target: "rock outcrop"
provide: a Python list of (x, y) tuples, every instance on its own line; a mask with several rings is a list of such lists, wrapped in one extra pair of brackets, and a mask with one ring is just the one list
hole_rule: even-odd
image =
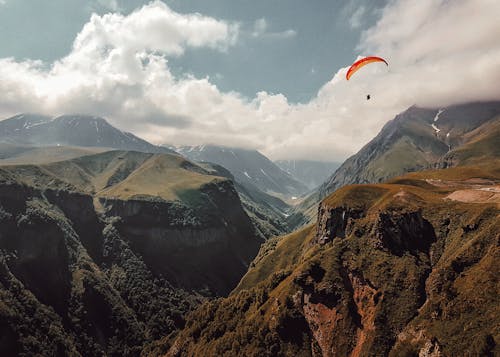
[[(136, 165), (110, 184), (109, 177), (117, 177), (116, 172), (105, 168), (117, 162), (116, 156), (125, 157), (120, 162), (129, 159), (124, 153), (106, 154), (84, 159), (90, 166), (78, 166), (79, 171), (75, 170), (75, 161), (68, 162), (72, 173), (81, 172), (76, 182), (73, 175), (52, 177), (53, 167), (12, 166), (0, 168), (0, 333), (0, 355), (139, 355), (150, 343), (183, 327), (185, 323), (185, 314), (207, 298), (226, 295), (234, 288), (256, 254), (261, 242), (243, 208), (231, 181), (208, 175), (201, 167), (194, 167), (194, 172), (175, 156), (159, 159), (150, 166), (162, 176), (157, 192), (169, 192), (169, 177), (184, 177), (186, 181), (179, 191), (183, 199), (166, 200), (164, 194), (152, 195), (149, 191), (126, 198), (136, 181), (129, 182), (131, 175), (136, 180), (158, 180), (151, 172), (140, 168), (149, 163), (149, 153)], [(57, 173), (64, 173), (64, 163), (57, 163)], [(103, 181), (106, 191), (95, 192)], [(200, 182), (199, 186), (190, 185), (189, 180)], [(163, 177), (162, 169), (172, 166)], [(110, 191), (115, 185), (120, 185), (120, 190)]]
[[(498, 353), (496, 323), (499, 319), (498, 277), (500, 272), (497, 262), (500, 252), (500, 212), (495, 202), (466, 204), (446, 199), (448, 194), (470, 182), (471, 177), (490, 175), (478, 169), (467, 171), (454, 169), (437, 173), (429, 172), (402, 178), (388, 184), (346, 186), (321, 202), (317, 224), (304, 229), (303, 233), (286, 236), (259, 254), (259, 259), (228, 298), (203, 305), (189, 316), (185, 329), (174, 339), (165, 341), (166, 346), (173, 345), (167, 356), (209, 355), (312, 356), (425, 356), (492, 355)], [(431, 185), (427, 175), (453, 178), (446, 188)]]

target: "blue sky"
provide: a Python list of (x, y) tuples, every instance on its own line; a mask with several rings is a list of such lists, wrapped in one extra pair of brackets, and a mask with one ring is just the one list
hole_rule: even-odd
[[(331, 1), (321, 0), (153, 0), (149, 1), (127, 0), (0, 0), (0, 118), (25, 112), (55, 115), (78, 113), (105, 117), (114, 125), (158, 144), (189, 145), (214, 144), (257, 149), (273, 159), (310, 159), (340, 161), (353, 154), (374, 137), (386, 122), (412, 105), (438, 109), (451, 104), (483, 100), (500, 100), (500, 20), (500, 1), (492, 0), (371, 0)], [(370, 64), (347, 81), (344, 74), (355, 59), (366, 55), (376, 55), (386, 59), (390, 65)]]
[[(356, 49), (362, 31), (372, 26), (378, 18), (386, 0), (371, 0), (343, 1), (321, 0), (308, 1), (300, 0), (170, 0), (164, 2), (177, 12), (184, 13), (196, 12), (216, 18), (239, 23), (241, 27), (240, 41), (225, 52), (202, 48), (188, 50), (184, 55), (170, 60), (170, 68), (177, 76), (188, 72), (198, 77), (208, 76), (222, 91), (237, 91), (251, 98), (258, 92), (264, 90), (271, 93), (284, 93), (291, 102), (306, 102), (316, 95), (317, 91), (340, 68), (351, 62), (357, 56)], [(104, 14), (110, 11), (118, 11), (127, 14), (150, 1), (129, 0), (101, 1), (62, 0), (39, 1), (32, 0), (5, 0), (5, 4), (0, 7), (0, 58), (13, 56), (17, 59), (39, 59), (49, 63), (69, 53), (75, 37), (93, 13)]]

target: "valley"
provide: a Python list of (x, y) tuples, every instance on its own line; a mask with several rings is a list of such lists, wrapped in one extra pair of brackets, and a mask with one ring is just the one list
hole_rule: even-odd
[[(4, 138), (23, 130), (22, 139), (0, 142), (0, 322), (2, 355), (82, 355), (179, 356), (218, 355), (273, 356), (457, 355), (462, 352), (483, 355), (498, 353), (497, 332), (491, 322), (498, 319), (498, 278), (500, 198), (499, 107), (497, 102), (467, 104), (437, 110), (412, 107), (388, 123), (372, 141), (337, 168), (320, 187), (311, 191), (312, 183), (295, 171), (299, 166), (323, 178), (326, 164), (306, 162), (273, 162), (256, 151), (215, 146), (177, 148), (149, 145), (93, 117), (71, 116), (53, 119), (20, 116), (0, 122)], [(61, 146), (60, 139), (45, 140), (61, 122), (94, 129), (88, 136), (97, 134), (95, 122), (110, 133), (98, 140), (68, 139)], [(38, 127), (42, 134), (29, 131)]]
[[(19, 337), (1, 342), (2, 354), (32, 353), (97, 355), (102, 354), (137, 354), (150, 342), (182, 327), (185, 314), (206, 298), (228, 294), (236, 285), (257, 252), (261, 241), (243, 208), (231, 181), (215, 175), (177, 155), (114, 151), (43, 165), (0, 166), (0, 227), (2, 301), (7, 302), (0, 311), (3, 335)], [(22, 336), (41, 336), (46, 334), (51, 337), (30, 342)]]
[(0, 357), (500, 357), (500, 0), (360, 0), (342, 1), (126, 0), (54, 1), (0, 0)]

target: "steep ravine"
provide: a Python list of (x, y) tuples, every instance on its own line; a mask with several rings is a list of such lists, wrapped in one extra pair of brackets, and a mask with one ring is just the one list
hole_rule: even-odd
[(101, 198), (99, 208), (102, 212), (96, 213), (93, 196), (85, 193), (34, 187), (19, 183), (4, 171), (0, 184), (0, 329), (0, 355), (83, 355), (87, 356), (108, 355), (138, 355), (148, 344), (184, 326), (184, 315), (208, 296), (224, 296), (234, 288), (256, 254), (260, 243), (231, 183), (227, 181), (217, 181), (202, 186), (201, 193), (208, 202), (187, 206), (180, 202), (171, 202), (146, 197), (128, 200)]
[[(163, 340), (167, 347), (171, 346), (167, 356), (221, 355), (290, 356), (428, 356), (493, 355), (498, 352), (498, 332), (494, 323), (500, 319), (498, 312), (498, 265), (500, 233), (499, 211), (497, 204), (465, 204), (444, 198), (455, 189), (452, 185), (444, 189), (428, 184), (424, 179), (398, 179), (390, 184), (346, 186), (323, 200), (318, 210), (318, 223), (264, 247), (257, 261), (228, 298), (205, 304), (189, 315), (185, 328), (176, 338)], [(456, 177), (458, 171), (450, 171), (450, 177)], [(462, 187), (466, 181), (458, 181), (456, 187)]]
[(189, 206), (177, 202), (143, 199), (120, 200), (105, 198), (100, 199), (107, 216), (118, 217), (115, 226), (121, 236), (125, 237), (134, 251), (139, 253), (153, 272), (161, 275), (174, 284), (188, 290), (209, 290), (211, 295), (226, 296), (236, 285), (248, 268), (260, 245), (260, 240), (256, 238), (253, 226), (242, 207), (235, 189), (230, 181), (205, 184), (200, 191), (207, 201)]

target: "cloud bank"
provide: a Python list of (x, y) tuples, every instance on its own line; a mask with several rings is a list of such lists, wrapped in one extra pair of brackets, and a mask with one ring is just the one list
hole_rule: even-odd
[[(355, 152), (376, 134), (386, 122), (411, 105), (438, 107), (466, 101), (500, 99), (500, 24), (496, 15), (500, 13), (500, 2), (493, 0), (420, 0), (394, 0), (385, 7), (377, 24), (364, 32), (358, 45), (359, 55), (378, 55), (387, 59), (391, 66), (373, 64), (364, 68), (349, 81), (344, 80), (347, 67), (332, 70), (332, 78), (319, 89), (315, 98), (304, 104), (291, 104), (283, 94), (257, 93), (255, 98), (246, 98), (235, 92), (221, 92), (208, 78), (196, 78), (190, 75), (174, 76), (169, 68), (168, 59), (174, 56), (182, 56), (186, 50), (205, 47), (230, 56), (231, 47), (240, 41), (238, 24), (196, 14), (178, 14), (160, 1), (154, 1), (126, 16), (118, 14), (93, 15), (75, 39), (72, 50), (67, 56), (50, 65), (37, 61), (16, 61), (11, 58), (0, 59), (0, 114), (4, 117), (21, 112), (38, 112), (47, 114), (82, 113), (105, 116), (116, 126), (128, 130), (156, 143), (187, 144), (213, 143), (257, 149), (274, 158), (312, 158), (326, 160), (340, 160)], [(263, 18), (255, 22), (256, 38), (267, 33), (268, 25)], [(366, 94), (372, 94), (372, 100), (366, 101)]]

